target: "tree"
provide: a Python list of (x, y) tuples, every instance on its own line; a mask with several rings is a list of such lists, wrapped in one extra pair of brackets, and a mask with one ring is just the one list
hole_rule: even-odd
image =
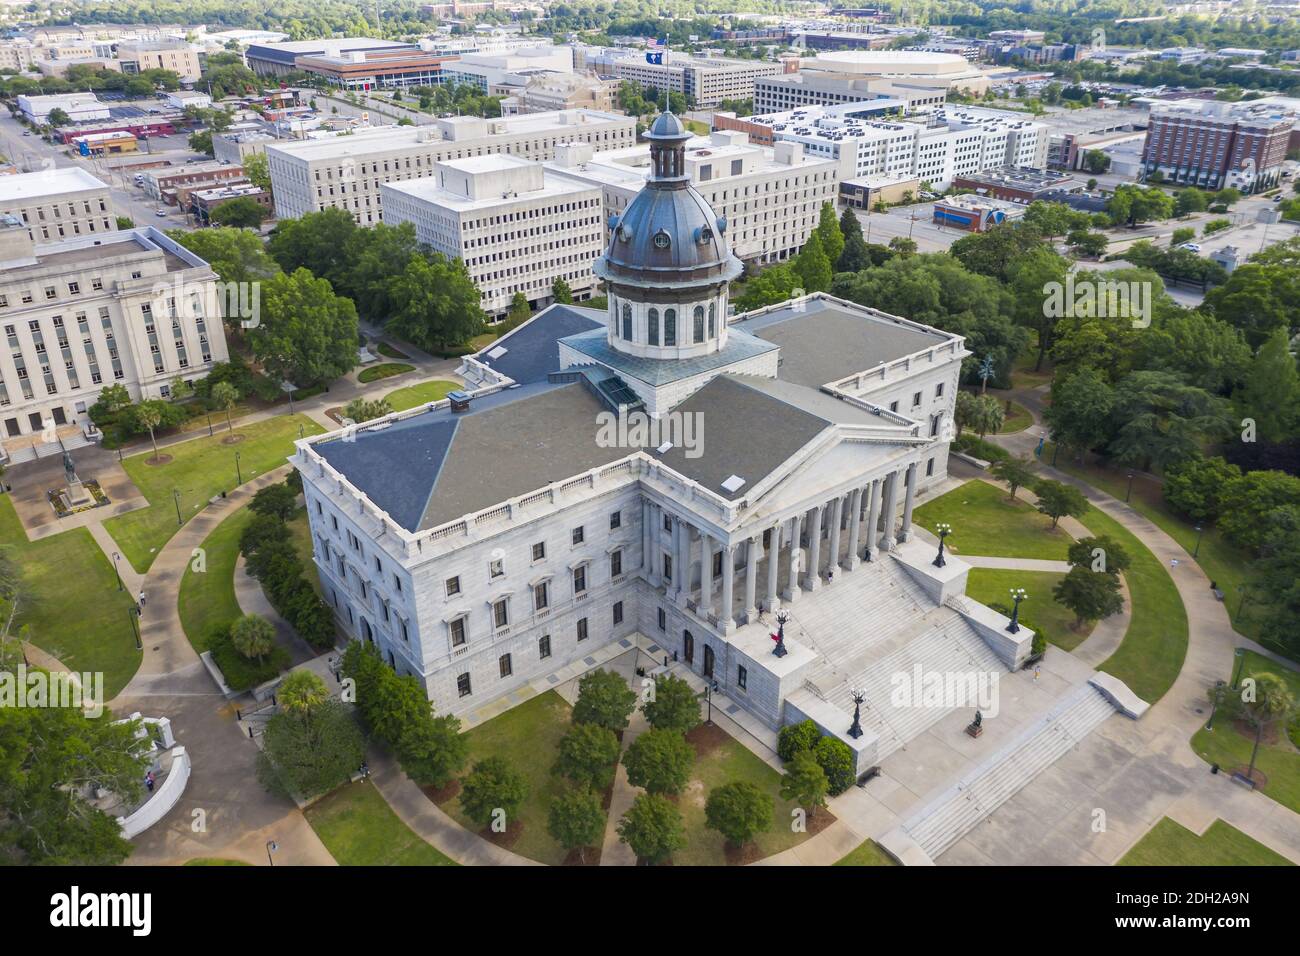
[(982, 440), (990, 432), (998, 432), (1006, 419), (1002, 404), (995, 396), (981, 395), (976, 397), (969, 410), (970, 418), (969, 423)]
[[(229, 285), (259, 283), (280, 272), (278, 264), (268, 254), (260, 236), (248, 230), (228, 227), (216, 227), (198, 231), (172, 230), (168, 232), (169, 236), (208, 262), (221, 280)], [(225, 315), (228, 322), (251, 316)]]
[(1230, 430), (1227, 402), (1195, 386), (1186, 385), (1177, 374), (1155, 371), (1135, 371), (1115, 386), (1112, 422), (1115, 432), (1108, 446), (1115, 458), (1123, 463), (1163, 469), (1176, 462), (1197, 456), (1204, 441), (1226, 437)]
[(291, 680), (302, 675), (316, 677), (309, 672), (295, 671), (279, 688), (277, 696), (284, 710), (267, 721), (257, 764), (257, 777), (268, 790), (301, 798), (308, 798), (329, 791), (346, 782), (365, 759), (365, 742), (353, 716), (342, 702), (329, 698), (323, 684), (316, 678), (319, 688), (309, 690), (313, 700), (318, 689), (319, 701), (308, 703), (300, 696), (293, 699), (293, 710), (286, 701), (286, 690), (291, 694), (303, 688), (290, 685)]
[(527, 298), (522, 292), (516, 292), (512, 298), (510, 309), (506, 318), (507, 328), (514, 328), (531, 318), (531, 307)]
[(71, 119), (68, 113), (61, 108), (55, 107), (48, 112), (48, 125), (55, 128), (60, 128), (71, 124)]
[(976, 397), (973, 393), (965, 391), (959, 391), (956, 396), (954, 411), (954, 423), (957, 429), (958, 437), (962, 434), (965, 428), (972, 426), (976, 413)]
[(835, 215), (833, 203), (825, 202), (820, 208), (818, 224), (814, 229), (820, 240), (823, 251), (832, 267), (837, 263), (843, 251), (846, 238), (841, 231), (839, 223)]
[(806, 810), (810, 818), (814, 816), (818, 808), (825, 806), (825, 800), (829, 787), (826, 774), (812, 753), (806, 749), (796, 752), (786, 766), (786, 772), (782, 778), (780, 794), (784, 800), (793, 800)]
[(399, 288), (399, 281), (414, 258), (425, 258), (427, 262), (446, 263), (442, 256), (422, 249), (416, 238), (413, 223), (406, 222), (396, 225), (378, 223), (371, 227), (352, 231), (347, 237), (346, 264), (341, 274), (331, 280), (337, 292), (353, 299), (361, 313), (380, 323), (386, 323), (403, 304), (401, 297), (409, 291)]
[(646, 793), (638, 795), (617, 826), (621, 841), (629, 846), (641, 862), (652, 865), (666, 860), (672, 853), (685, 845), (685, 829), (680, 813), (667, 798), (654, 794)]
[(1174, 201), (1167, 193), (1157, 188), (1126, 184), (1117, 186), (1108, 203), (1107, 211), (1114, 225), (1126, 225), (1135, 226), (1146, 221), (1169, 219), (1174, 213)]
[(1067, 516), (1077, 518), (1082, 517), (1090, 508), (1086, 498), (1077, 488), (1052, 479), (1041, 479), (1033, 486), (1038, 499), (1037, 510), (1052, 518), (1052, 529), (1056, 528), (1061, 517)]
[(433, 257), (417, 256), (412, 258), (401, 275), (394, 279), (392, 297), (396, 305), (386, 328), (393, 334), (423, 349), (436, 352), (466, 342), (484, 329), (486, 322), (479, 291), (474, 285), (462, 260), (448, 260), (434, 253)]
[(593, 723), (607, 728), (617, 733), (625, 729), (629, 718), (636, 705), (637, 696), (617, 672), (602, 670), (587, 672), (579, 681), (579, 693), (571, 716), (574, 723)]
[(1274, 511), (1288, 507), (1300, 509), (1300, 479), (1279, 470), (1260, 470), (1248, 472), (1229, 482), (1221, 491), (1220, 502), (1219, 530), (1233, 543), (1258, 553), (1266, 540)]
[(147, 735), (136, 736), (141, 726), (135, 719), (115, 724), (107, 711), (95, 718), (87, 717), (79, 707), (0, 707), (0, 853), (10, 862), (29, 865), (117, 865), (133, 850), (115, 817), (87, 803), (81, 795), (93, 786), (112, 792), (129, 804), (140, 797), (144, 775), (149, 765)]
[(279, 685), (276, 695), (278, 704), (283, 712), (302, 717), (309, 716), (329, 699), (329, 694), (323, 680), (311, 671), (294, 670)]
[(371, 400), (359, 397), (351, 400), (344, 408), (343, 417), (355, 423), (362, 423), (383, 417), (391, 413), (392, 409), (386, 398)]
[(233, 424), (231, 416), (233, 409), (237, 406), (239, 399), (239, 394), (237, 390), (230, 382), (221, 381), (212, 386), (210, 397), (214, 406), (225, 411), (228, 424), (228, 430), (233, 431)]
[(133, 410), (135, 421), (148, 431), (153, 449), (153, 456), (152, 461), (156, 463), (159, 459), (159, 453), (156, 442), (155, 429), (160, 426), (166, 414), (164, 409), (165, 403), (158, 399), (147, 399), (139, 403)]
[(274, 647), (275, 627), (265, 618), (256, 614), (245, 614), (231, 625), (231, 642), (235, 649), (245, 658), (261, 662)]
[(1242, 681), (1237, 693), (1228, 695), (1224, 703), (1228, 704), (1229, 715), (1244, 721), (1256, 731), (1247, 777), (1253, 779), (1255, 766), (1264, 730), (1275, 722), (1286, 726), (1296, 711), (1297, 703), (1287, 683), (1283, 678), (1272, 672), (1259, 672)]
[(1015, 499), (1018, 488), (1030, 485), (1035, 478), (1036, 462), (1028, 458), (1014, 457), (993, 463), (990, 467), (990, 472), (998, 479), (1008, 484), (1011, 500)]
[(303, 267), (290, 274), (279, 274), (264, 284), (260, 323), (247, 332), (253, 353), (273, 380), (290, 382), (300, 387), (328, 381), (341, 376), (356, 365), (358, 321), (355, 308), (350, 300), (335, 295), (329, 282), (314, 276)]
[(557, 756), (553, 771), (580, 786), (603, 790), (612, 784), (620, 752), (620, 744), (614, 732), (606, 727), (592, 723), (574, 723), (559, 742)]
[(798, 723), (784, 726), (778, 733), (778, 757), (784, 762), (788, 763), (797, 752), (805, 750), (811, 751), (815, 746), (821, 735), (815, 723), (810, 718)]
[[(397, 748), (397, 755), (404, 770), (418, 785), (443, 788), (461, 771), (468, 756), (469, 741), (462, 733), (459, 719), (451, 715), (433, 716), (426, 699), (422, 714), (403, 734)], [(412, 677), (410, 681), (422, 699), (423, 691)]]
[(773, 819), (773, 802), (770, 796), (748, 781), (734, 781), (716, 787), (710, 792), (705, 805), (706, 825), (722, 834), (729, 844), (738, 848), (752, 841), (756, 835), (769, 829)]
[(1087, 621), (1099, 620), (1123, 610), (1123, 601), (1117, 576), (1103, 572), (1096, 572), (1077, 564), (1053, 589), (1053, 597), (1061, 604), (1073, 612), (1077, 616), (1072, 628), (1079, 631)]
[(1196, 521), (1213, 521), (1218, 517), (1220, 510), (1220, 497), (1224, 489), (1241, 476), (1241, 468), (1219, 456), (1208, 458), (1196, 456), (1173, 464), (1165, 472), (1163, 486), (1163, 497), (1170, 507)]
[(1050, 244), (1057, 237), (1078, 229), (1086, 229), (1088, 220), (1086, 213), (1075, 211), (1065, 204), (1057, 202), (1035, 201), (1025, 210), (1024, 222), (1038, 231)]
[(242, 196), (224, 202), (211, 212), (210, 217), (211, 221), (218, 225), (237, 228), (256, 229), (269, 215), (269, 211), (252, 196)]
[(900, 236), (895, 236), (889, 240), (887, 247), (901, 257), (907, 257), (916, 254), (918, 247), (917, 243), (911, 238)]
[(1048, 297), (1052, 289), (1063, 289), (1071, 263), (1046, 244), (1040, 244), (1025, 251), (1019, 259), (1007, 267), (1008, 283), (1014, 302), (1013, 314), (1017, 325), (1034, 330), (1037, 334), (1038, 354), (1034, 370), (1040, 370), (1045, 356), (1054, 343), (1056, 327), (1063, 311)]
[(1044, 410), (1044, 416), (1050, 428), (1053, 439), (1060, 444), (1083, 452), (1104, 442), (1110, 433), (1110, 417), (1114, 402), (1113, 391), (1101, 373), (1092, 368), (1084, 368), (1065, 378), (1055, 380), (1052, 389), (1052, 403)]
[(262, 189), (269, 191), (271, 187), (271, 181), (268, 160), (265, 153), (256, 153), (245, 156), (242, 162), (244, 174), (250, 182)]
[(249, 507), (254, 514), (271, 516), (281, 521), (287, 521), (292, 518), (296, 509), (297, 493), (282, 481), (268, 486), (260, 490), (254, 495)]
[(799, 279), (805, 294), (822, 291), (826, 291), (830, 288), (833, 275), (830, 261), (823, 247), (820, 237), (817, 232), (813, 232), (794, 261), (793, 268)]
[(214, 149), (212, 140), (213, 134), (211, 130), (200, 130), (192, 133), (188, 138), (188, 146), (193, 152), (205, 154), (210, 157), (214, 156)]
[(573, 300), (572, 290), (564, 278), (557, 276), (554, 280), (552, 286), (552, 297), (556, 303), (565, 304), (571, 304)]
[(774, 265), (764, 270), (746, 284), (744, 290), (736, 301), (738, 311), (746, 312), (786, 301), (792, 297), (795, 289), (801, 287), (802, 280), (796, 271), (793, 261)]
[(1296, 358), (1291, 353), (1288, 332), (1280, 328), (1275, 330), (1261, 346), (1249, 366), (1242, 387), (1234, 396), (1243, 417), (1254, 420), (1256, 438), (1268, 442), (1279, 443), (1296, 436), (1300, 425), (1300, 378), (1297, 374)]
[(684, 736), (700, 724), (700, 700), (689, 684), (681, 678), (668, 674), (655, 679), (653, 696), (642, 705), (642, 710), (650, 726), (656, 729), (672, 730)]
[(131, 404), (131, 400), (129, 392), (123, 384), (115, 383), (102, 389), (97, 404), (103, 405), (108, 412), (115, 414)]
[(872, 265), (869, 251), (862, 232), (861, 225), (853, 209), (847, 206), (839, 219), (839, 228), (844, 241), (841, 252), (835, 264), (835, 272), (858, 272)]
[(1194, 187), (1186, 187), (1178, 192), (1174, 199), (1174, 214), (1179, 217), (1184, 217), (1199, 212), (1205, 211), (1209, 205), (1209, 197), (1201, 190)]
[(579, 860), (585, 864), (585, 848), (600, 845), (605, 826), (605, 817), (600, 798), (589, 790), (577, 789), (558, 796), (552, 803), (548, 811), (547, 831), (566, 850), (578, 850)]
[(529, 794), (529, 785), (523, 776), (510, 768), (505, 759), (499, 756), (491, 756), (475, 763), (471, 771), (462, 782), (460, 797), (461, 808), (470, 819), (483, 828), (499, 822), (510, 824), (517, 818), (520, 807)]
[(272, 231), (267, 241), (267, 250), (283, 271), (289, 274), (303, 267), (316, 276), (344, 287), (345, 277), (351, 268), (349, 255), (355, 248), (349, 241), (358, 228), (350, 212), (340, 208), (331, 207), (322, 211), (309, 213), (298, 218), (281, 220)]
[(1300, 270), (1270, 263), (1260, 264), (1252, 261), (1235, 269), (1224, 283), (1212, 289), (1206, 294), (1204, 306), (1221, 320), (1241, 330), (1252, 349), (1259, 349), (1278, 329), (1289, 330), (1300, 326)]
[(1195, 229), (1191, 227), (1181, 227), (1173, 230), (1170, 240), (1170, 248), (1174, 248), (1192, 240), (1196, 234)]
[(814, 747), (812, 752), (814, 757), (826, 776), (828, 783), (828, 794), (834, 796), (844, 792), (854, 783), (855, 777), (854, 769), (855, 759), (852, 751), (847, 744), (835, 737), (823, 736)]
[(634, 786), (642, 787), (651, 793), (680, 793), (688, 782), (695, 755), (694, 750), (677, 731), (651, 729), (642, 734), (628, 747), (623, 760), (629, 782)]
[(1100, 150), (1094, 150), (1085, 151), (1083, 163), (1085, 169), (1090, 173), (1099, 174), (1105, 173), (1111, 167), (1111, 157)]
[(1068, 561), (1072, 566), (1117, 575), (1131, 567), (1131, 558), (1126, 549), (1116, 540), (1105, 535), (1087, 537), (1073, 542), (1068, 549)]

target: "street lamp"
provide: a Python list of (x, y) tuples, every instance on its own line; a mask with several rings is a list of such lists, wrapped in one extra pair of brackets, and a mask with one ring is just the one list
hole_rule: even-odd
[(1239, 685), (1240, 671), (1244, 661), (1245, 647), (1237, 647), (1234, 651), (1234, 656), (1236, 659), (1232, 683), (1234, 689)]
[(1195, 528), (1198, 536), (1196, 542), (1193, 554), (1194, 559), (1198, 558), (1199, 554), (1199, 549), (1203, 534), (1203, 525), (1197, 524)]
[(1225, 682), (1221, 680), (1217, 680), (1215, 686), (1215, 693), (1211, 695), (1212, 703), (1212, 707), (1211, 714), (1205, 728), (1208, 732), (1213, 730), (1213, 723), (1219, 701), (1224, 692)]
[(112, 557), (115, 575), (117, 580), (117, 589), (120, 593), (124, 589), (122, 580), (118, 568), (118, 563), (120, 559), (120, 554), (116, 551), (112, 553)]
[(1006, 629), (1010, 633), (1017, 633), (1020, 629), (1018, 615), (1021, 602), (1027, 598), (1027, 592), (1022, 588), (1012, 588), (1009, 592), (1014, 602), (1013, 613), (1009, 624)]
[(713, 726), (712, 715), (712, 695), (718, 688), (718, 684), (716, 680), (706, 681), (704, 694), (707, 704), (707, 717), (705, 723), (706, 726)]
[(235, 459), (237, 471), (237, 486), (242, 484), (242, 470), (240, 465), (241, 457), (241, 452), (237, 450), (235, 453)]
[(784, 627), (789, 618), (789, 612), (784, 609), (777, 612), (776, 617), (778, 625), (778, 632), (774, 637), (776, 644), (772, 654), (782, 659), (788, 652), (784, 643)]
[(851, 694), (855, 707), (853, 721), (848, 733), (849, 736), (855, 739), (860, 738), (864, 732), (860, 723), (860, 706), (865, 698), (865, 692), (860, 690), (852, 690)]
[(1128, 481), (1125, 500), (1127, 504), (1130, 500), (1133, 481), (1134, 477), (1134, 473), (1130, 472), (1127, 475)]
[(937, 556), (933, 562), (933, 566), (943, 568), (946, 564), (944, 553), (944, 545), (946, 537), (952, 532), (951, 526), (946, 523), (939, 523), (936, 527), (936, 532), (939, 537), (939, 544)]
[(267, 841), (266, 846), (269, 864), (273, 867), (274, 863), (272, 854), (278, 850), (278, 844), (272, 840), (271, 841)]
[(133, 632), (135, 643), (136, 650), (142, 650), (142, 642), (138, 624), (138, 620), (141, 614), (141, 610), (138, 604), (133, 603), (128, 609), (128, 617), (130, 621)]
[(209, 437), (212, 437), (214, 435), (210, 412), (207, 412), (206, 415), (207, 423), (209, 430)]
[(173, 496), (177, 519), (179, 528), (183, 523), (180, 511), (179, 504), (181, 494), (178, 489), (173, 489)]

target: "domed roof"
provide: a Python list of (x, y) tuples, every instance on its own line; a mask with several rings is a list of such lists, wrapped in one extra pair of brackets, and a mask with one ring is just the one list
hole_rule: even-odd
[(648, 138), (684, 138), (689, 136), (679, 118), (669, 110), (659, 114), (646, 134)]

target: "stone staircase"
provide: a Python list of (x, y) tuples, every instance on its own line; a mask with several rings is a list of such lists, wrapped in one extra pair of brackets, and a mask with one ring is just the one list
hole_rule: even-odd
[(1021, 730), (1002, 747), (913, 812), (898, 830), (933, 861), (1070, 749), (1115, 711), (1114, 706), (1094, 687), (1083, 683), (1040, 718)]

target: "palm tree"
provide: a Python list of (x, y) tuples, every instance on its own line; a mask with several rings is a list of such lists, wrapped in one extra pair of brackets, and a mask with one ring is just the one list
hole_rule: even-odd
[(225, 410), (228, 424), (228, 430), (233, 431), (233, 424), (231, 420), (231, 414), (238, 401), (239, 396), (238, 391), (231, 383), (222, 381), (215, 384), (211, 392), (211, 398), (218, 407)]
[(1260, 672), (1253, 675), (1253, 685), (1249, 679), (1243, 682), (1239, 695), (1233, 698), (1235, 714), (1255, 728), (1255, 738), (1247, 777), (1253, 781), (1253, 774), (1264, 728), (1278, 721), (1285, 724), (1295, 712), (1297, 703), (1286, 682), (1279, 676), (1270, 672)]
[(276, 695), (279, 706), (287, 713), (307, 717), (329, 698), (328, 690), (320, 677), (310, 671), (293, 671), (280, 685)]
[(155, 429), (162, 421), (162, 412), (156, 399), (140, 402), (135, 411), (135, 415), (137, 422), (148, 430), (153, 450), (153, 459), (156, 464), (159, 457), (159, 452), (156, 444)]
[(248, 614), (236, 621), (231, 629), (231, 641), (236, 650), (247, 659), (255, 659), (260, 663), (271, 650), (273, 646), (275, 631), (274, 626), (265, 618), (256, 614)]

